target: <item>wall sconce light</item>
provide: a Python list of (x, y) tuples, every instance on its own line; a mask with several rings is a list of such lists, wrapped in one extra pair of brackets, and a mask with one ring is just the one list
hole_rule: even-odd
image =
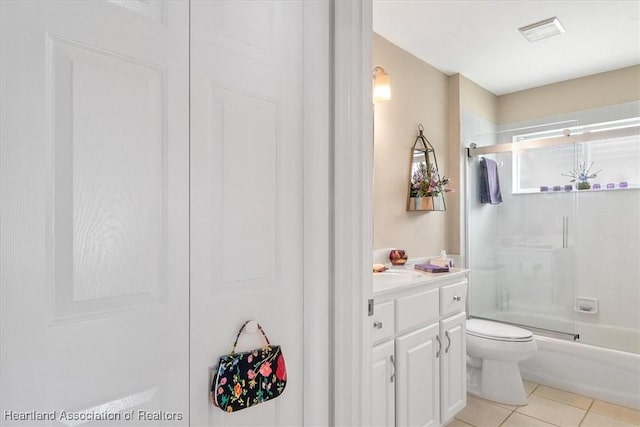
[(385, 101), (390, 99), (391, 97), (390, 81), (389, 76), (382, 67), (375, 67), (373, 70), (373, 100), (377, 102), (378, 101)]

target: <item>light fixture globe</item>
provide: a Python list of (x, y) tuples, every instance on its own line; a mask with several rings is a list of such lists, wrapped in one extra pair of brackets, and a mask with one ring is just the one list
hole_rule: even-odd
[(373, 99), (375, 102), (382, 101), (388, 101), (391, 97), (390, 81), (389, 76), (382, 67), (375, 67), (373, 71)]

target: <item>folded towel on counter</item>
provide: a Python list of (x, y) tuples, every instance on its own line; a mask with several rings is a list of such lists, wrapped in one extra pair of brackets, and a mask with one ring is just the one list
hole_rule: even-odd
[(497, 168), (497, 164), (494, 160), (482, 158), (480, 162), (480, 199), (481, 203), (500, 204), (502, 200)]
[(420, 264), (415, 264), (415, 269), (416, 269), (432, 273), (439, 273), (448, 272), (450, 271), (449, 267), (444, 267), (437, 265), (427, 263), (424, 263)]
[(432, 258), (428, 260), (428, 264), (431, 264), (436, 266), (450, 268), (450, 267), (454, 267), (452, 258), (446, 258), (438, 257), (436, 258)]

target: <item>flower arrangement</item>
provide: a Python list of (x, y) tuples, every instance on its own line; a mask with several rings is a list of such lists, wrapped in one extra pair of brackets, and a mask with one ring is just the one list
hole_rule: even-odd
[(574, 169), (567, 174), (560, 174), (572, 178), (570, 182), (577, 182), (577, 189), (589, 189), (591, 186), (588, 180), (597, 177), (597, 174), (601, 172), (602, 170), (597, 171), (592, 173), (591, 170), (593, 166), (593, 162), (587, 167), (586, 161), (582, 161), (578, 163), (578, 167)]
[(444, 177), (440, 178), (435, 165), (430, 165), (429, 169), (425, 163), (420, 163), (418, 168), (414, 170), (411, 183), (411, 197), (431, 197), (438, 196), (443, 193), (454, 191), (444, 187), (449, 183), (449, 179)]

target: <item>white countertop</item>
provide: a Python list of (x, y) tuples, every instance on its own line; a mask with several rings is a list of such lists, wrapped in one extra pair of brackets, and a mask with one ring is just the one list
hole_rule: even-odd
[(407, 279), (401, 279), (397, 281), (388, 281), (386, 280), (382, 283), (376, 282), (375, 275), (385, 275), (385, 272), (379, 273), (373, 273), (374, 277), (373, 282), (373, 294), (374, 298), (384, 295), (412, 288), (432, 284), (437, 286), (440, 282), (453, 279), (460, 277), (464, 277), (469, 271), (468, 269), (456, 268), (451, 268), (450, 272), (446, 273), (430, 273), (415, 269), (413, 264), (408, 264), (404, 266), (393, 266), (391, 270), (405, 270), (416, 274)]

